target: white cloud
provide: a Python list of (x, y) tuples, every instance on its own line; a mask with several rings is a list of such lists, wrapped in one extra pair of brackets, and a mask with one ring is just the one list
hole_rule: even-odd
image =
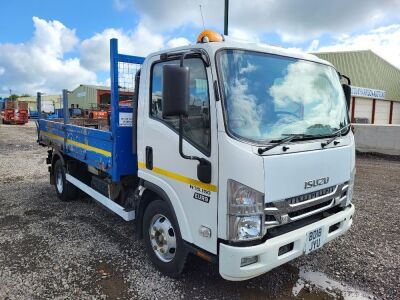
[(313, 40), (307, 50), (307, 52), (312, 52), (318, 49), (319, 44), (319, 40)]
[(124, 10), (128, 8), (130, 3), (128, 2), (130, 1), (122, 0), (113, 0), (113, 8), (119, 11), (120, 11)]
[(135, 10), (139, 12), (141, 15), (142, 22), (149, 28), (154, 31), (164, 32), (173, 29), (177, 28), (183, 25), (191, 25), (202, 29), (202, 21), (199, 6), (201, 3), (203, 12), (205, 27), (214, 26), (219, 18), (219, 14), (223, 16), (223, 11), (220, 10), (223, 1), (216, 1), (202, 0), (198, 1), (184, 0), (170, 0), (166, 1), (158, 0), (142, 1), (138, 1), (131, 1)]
[(52, 21), (47, 21), (34, 16), (32, 19), (35, 27), (35, 31), (34, 36), (31, 43), (44, 49), (47, 53), (52, 54), (57, 57), (61, 57), (64, 53), (71, 50), (78, 44), (79, 40), (75, 33), (75, 29), (70, 29), (66, 27), (60, 22), (56, 20)]
[(168, 41), (167, 43), (167, 47), (169, 48), (173, 48), (177, 47), (186, 46), (192, 43), (187, 39), (183, 37), (177, 37), (179, 38), (174, 38)]
[[(386, 21), (393, 17), (397, 17), (400, 9), (400, 0), (354, 0), (350, 1), (346, 0), (329, 1), (313, 0), (294, 1), (284, 0), (237, 0), (230, 1), (229, 20), (230, 27), (252, 32), (257, 34), (267, 32), (277, 32), (285, 42), (295, 42), (315, 38), (323, 33), (340, 34), (362, 29), (375, 27), (380, 22)], [(198, 4), (202, 5), (204, 19), (206, 27), (215, 27), (221, 30), (223, 26), (224, 7), (224, 1), (202, 0), (195, 1), (189, 0), (148, 0), (144, 1), (138, 0), (125, 1), (124, 3), (131, 3), (137, 12), (141, 14), (143, 24), (147, 27), (160, 32), (169, 31), (184, 25), (202, 28), (201, 17)]]
[[(74, 29), (69, 29), (57, 20), (47, 21), (33, 16), (34, 32), (33, 36), (29, 41), (18, 44), (0, 44), (0, 94), (6, 95), (10, 89), (19, 94), (25, 93), (34, 94), (38, 91), (49, 93), (60, 93), (63, 88), (72, 89), (81, 84), (99, 84), (96, 71), (109, 71), (109, 40), (116, 37), (119, 41), (119, 53), (141, 56), (145, 56), (152, 52), (168, 47), (174, 47), (186, 45), (190, 43), (186, 38), (180, 37), (169, 39), (160, 34), (152, 32), (140, 22), (133, 31), (125, 31), (121, 29), (109, 28), (81, 42), (77, 36)], [(79, 51), (76, 57), (68, 58), (64, 56), (72, 51)], [(109, 79), (105, 78), (103, 83), (109, 83)]]
[(237, 40), (251, 42), (260, 42), (261, 40), (258, 34), (250, 31), (234, 27), (229, 29), (229, 37), (227, 37), (228, 39), (231, 38)]
[(58, 21), (46, 21), (37, 17), (33, 17), (33, 21), (35, 29), (34, 34), (31, 40), (24, 43), (16, 44), (0, 44), (0, 69), (3, 71), (0, 77), (0, 93), (5, 94), (10, 88), (16, 93), (28, 93), (33, 94), (39, 91), (49, 93), (60, 92), (64, 88), (72, 89), (82, 82), (94, 83), (96, 79), (95, 73), (87, 70), (81, 66), (78, 58), (71, 58), (65, 59), (64, 55), (76, 47), (79, 42), (74, 30), (68, 28)]
[(345, 36), (338, 39), (337, 43), (331, 45), (319, 47), (318, 51), (338, 51), (361, 50), (370, 49), (391, 63), (400, 68), (400, 25), (391, 25), (389, 26), (381, 27), (362, 34)]
[(118, 40), (119, 53), (138, 56), (146, 56), (152, 52), (158, 51), (165, 48), (170, 48), (183, 46), (191, 44), (189, 40), (183, 37), (168, 39), (161, 34), (152, 32), (145, 26), (141, 23), (139, 23), (134, 31), (125, 31), (121, 29), (109, 28), (100, 33), (95, 34), (93, 37), (82, 41), (80, 48), (82, 66), (93, 71), (109, 71), (109, 42), (111, 38), (117, 38)]
[(162, 35), (152, 33), (140, 23), (133, 32), (125, 32), (120, 29), (109, 28), (100, 33), (95, 34), (93, 37), (82, 41), (80, 48), (82, 65), (87, 68), (94, 71), (105, 70), (109, 70), (109, 50), (110, 46), (109, 42), (111, 38), (117, 38), (119, 47), (118, 51), (121, 53), (139, 56), (144, 56), (152, 52), (162, 49), (164, 46), (164, 39)]

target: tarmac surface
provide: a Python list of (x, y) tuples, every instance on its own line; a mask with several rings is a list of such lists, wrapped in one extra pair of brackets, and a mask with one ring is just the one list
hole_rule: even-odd
[(58, 201), (54, 187), (50, 185), (45, 161), (46, 149), (36, 144), (36, 130), (34, 122), (22, 126), (0, 125), (0, 299), (65, 299), (69, 298), (90, 299), (310, 299), (400, 299), (400, 159), (368, 155), (358, 155), (356, 182), (353, 202), (357, 208), (353, 226), (347, 234), (327, 244), (317, 252), (304, 256), (254, 279), (242, 282), (228, 282), (219, 276), (218, 267), (194, 257), (190, 257), (185, 271), (180, 279), (172, 279), (164, 276), (154, 269), (146, 255), (141, 241), (134, 241), (132, 224), (121, 219), (89, 199), (82, 199), (66, 203)]

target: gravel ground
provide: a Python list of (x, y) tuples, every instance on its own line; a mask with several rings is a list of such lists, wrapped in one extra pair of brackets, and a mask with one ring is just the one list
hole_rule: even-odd
[(190, 257), (185, 274), (177, 280), (166, 277), (157, 272), (148, 261), (141, 242), (134, 241), (132, 225), (126, 222), (87, 199), (64, 203), (58, 201), (53, 187), (49, 185), (47, 167), (45, 163), (46, 149), (37, 145), (34, 123), (21, 126), (0, 125), (0, 299), (64, 299), (68, 298), (91, 299), (156, 299), (160, 298), (205, 299), (348, 299), (358, 298), (400, 299), (400, 220), (400, 160), (374, 156), (358, 156), (354, 202), (357, 208), (354, 225), (348, 234), (330, 243), (315, 253), (298, 259), (257, 278), (244, 282), (228, 282), (219, 277), (217, 266), (201, 261), (194, 257)]

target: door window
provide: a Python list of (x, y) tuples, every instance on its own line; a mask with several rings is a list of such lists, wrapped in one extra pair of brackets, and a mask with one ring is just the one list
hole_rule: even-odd
[[(190, 97), (188, 105), (188, 116), (183, 119), (183, 135), (186, 140), (205, 154), (209, 155), (211, 150), (210, 133), (210, 120), (209, 97), (208, 84), (206, 70), (203, 61), (199, 58), (189, 58), (184, 60), (184, 65), (189, 67), (190, 71)], [(154, 118), (159, 120), (177, 132), (179, 128), (179, 117), (162, 117), (162, 86), (163, 66), (167, 64), (179, 64), (179, 60), (168, 61), (155, 63), (152, 67), (151, 78), (151, 92), (150, 115)]]

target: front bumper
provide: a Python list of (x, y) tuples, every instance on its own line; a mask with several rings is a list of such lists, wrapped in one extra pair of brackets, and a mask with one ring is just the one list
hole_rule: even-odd
[[(354, 205), (351, 205), (342, 211), (317, 222), (268, 240), (261, 244), (255, 246), (243, 247), (236, 247), (220, 243), (219, 260), (219, 271), (221, 276), (225, 279), (235, 281), (246, 280), (260, 275), (267, 272), (272, 269), (296, 258), (304, 254), (305, 250), (306, 234), (315, 229), (322, 227), (324, 236), (324, 244), (343, 234), (349, 229), (353, 221), (352, 217), (354, 213)], [(241, 267), (241, 259), (249, 256), (258, 256), (258, 262), (247, 266)], [(290, 251), (278, 256), (279, 248), (286, 245), (293, 242), (293, 249)], [(329, 229), (332, 225), (340, 223), (337, 229), (329, 233)]]

